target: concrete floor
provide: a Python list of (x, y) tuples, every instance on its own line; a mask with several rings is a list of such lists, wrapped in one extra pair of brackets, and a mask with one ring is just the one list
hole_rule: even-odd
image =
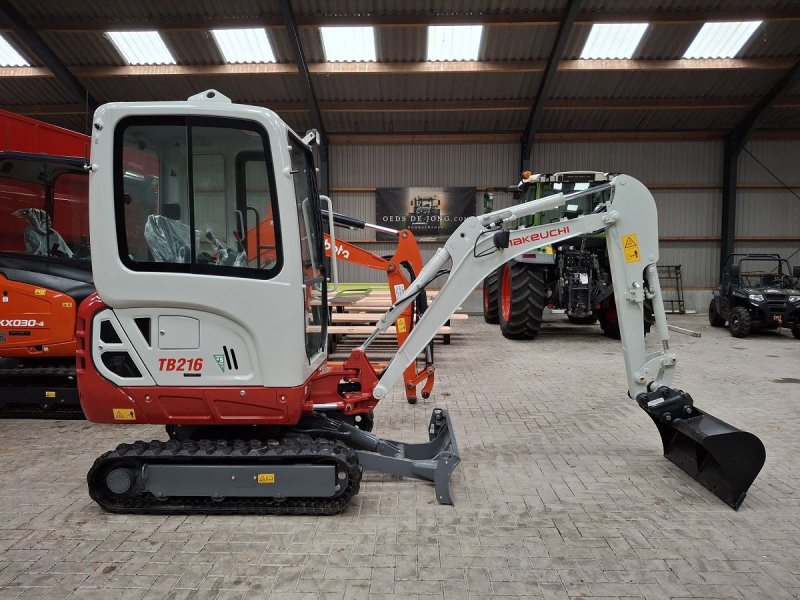
[(702, 331), (702, 339), (673, 336), (680, 361), (676, 385), (691, 392), (700, 408), (758, 435), (767, 447), (768, 459), (739, 512), (734, 512), (662, 457), (658, 434), (648, 417), (626, 398), (620, 343), (604, 338), (595, 327), (570, 326), (553, 316), (536, 342), (509, 342), (479, 318), (454, 323), (460, 333), (451, 346), (439, 347), (436, 396), (415, 406), (406, 405), (397, 391), (378, 408), (376, 433), (397, 439), (422, 440), (432, 407), (447, 406), (454, 421), (463, 461), (453, 478), (454, 506), (437, 506), (431, 485), (366, 473), (361, 492), (345, 513), (336, 517), (306, 518), (114, 516), (100, 511), (88, 497), (84, 477), (95, 456), (125, 440), (163, 438), (161, 427), (113, 427), (80, 422), (0, 421), (0, 598), (107, 598), (115, 600), (150, 598), (281, 598), (575, 598), (579, 597), (686, 598), (800, 598), (800, 421), (796, 409), (800, 394), (800, 343), (787, 334), (764, 333), (740, 341), (709, 327), (704, 317), (671, 317), (670, 322)]

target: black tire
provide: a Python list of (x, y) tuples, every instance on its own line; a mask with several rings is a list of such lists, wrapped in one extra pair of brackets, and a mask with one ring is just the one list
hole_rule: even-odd
[(542, 321), (546, 295), (545, 269), (537, 265), (532, 265), (511, 261), (499, 270), (498, 285), (498, 312), (500, 328), (503, 336), (509, 339), (533, 339), (538, 335)]
[(483, 301), (484, 319), (487, 324), (499, 324), (498, 301), (498, 271), (495, 271), (485, 278), (483, 284)]
[(568, 321), (573, 324), (584, 325), (589, 325), (593, 324), (597, 322), (597, 318), (595, 315), (591, 315), (580, 317), (572, 316), (567, 314)]
[(612, 322), (606, 318), (604, 313), (601, 313), (600, 320), (600, 326), (603, 333), (606, 337), (617, 340), (621, 340), (621, 335), (618, 321)]
[(800, 340), (800, 324), (796, 326), (792, 327), (791, 331), (795, 339), (796, 339)]
[(742, 338), (746, 337), (750, 333), (752, 326), (752, 319), (750, 313), (745, 307), (737, 306), (732, 310), (729, 322), (729, 328), (730, 332), (733, 337)]
[(720, 316), (717, 310), (716, 304), (716, 300), (712, 299), (710, 303), (708, 311), (708, 315), (709, 321), (711, 326), (716, 327), (724, 327), (726, 320)]

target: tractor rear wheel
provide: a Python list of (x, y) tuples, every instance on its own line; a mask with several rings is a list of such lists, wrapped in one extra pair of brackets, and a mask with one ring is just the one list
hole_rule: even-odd
[(716, 327), (724, 327), (726, 320), (720, 316), (717, 310), (716, 304), (716, 300), (712, 299), (709, 306), (708, 315), (709, 321), (711, 326)]
[(730, 332), (733, 337), (742, 338), (746, 336), (750, 333), (752, 326), (752, 319), (750, 313), (745, 307), (737, 306), (732, 310), (729, 322), (729, 328)]
[(546, 294), (545, 270), (540, 266), (510, 261), (500, 269), (499, 284), (499, 323), (503, 336), (509, 339), (533, 339), (538, 335), (543, 316)]
[(483, 313), (485, 322), (491, 324), (498, 324), (499, 320), (498, 299), (498, 271), (495, 271), (484, 279), (483, 286)]

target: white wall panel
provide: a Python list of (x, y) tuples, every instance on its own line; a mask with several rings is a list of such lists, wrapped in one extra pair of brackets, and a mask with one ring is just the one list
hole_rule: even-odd
[[(453, 186), (502, 187), (518, 181), (518, 144), (506, 144), (333, 146), (331, 150), (331, 188), (366, 188), (404, 186)], [(722, 141), (612, 142), (552, 142), (537, 144), (534, 153), (534, 170), (541, 172), (588, 169), (628, 173), (648, 184), (720, 186), (722, 175)], [(685, 287), (713, 288), (718, 278), (719, 241), (697, 239), (719, 237), (721, 225), (721, 188), (655, 189), (653, 193), (659, 210), (659, 228), (661, 238), (661, 264), (682, 264)], [(787, 191), (740, 189), (738, 195), (737, 237), (800, 237), (800, 200)], [(800, 154), (800, 141), (777, 141), (755, 140), (747, 148), (788, 184), (800, 182), (796, 159)], [(375, 193), (342, 192), (332, 194), (336, 210), (370, 221), (375, 219)], [(776, 184), (775, 179), (744, 153), (739, 164), (740, 184)], [(776, 251), (787, 257), (800, 247), (799, 242), (741, 242), (736, 249), (743, 251)], [(342, 270), (343, 280), (364, 281), (384, 281), (382, 274), (367, 273), (346, 265)], [(495, 192), (495, 208), (501, 208), (513, 202), (510, 194)], [(340, 236), (349, 239), (375, 239), (371, 233), (341, 231)], [(366, 248), (380, 254), (391, 253), (391, 244), (366, 244)], [(432, 255), (438, 243), (422, 243), (425, 258)], [(476, 197), (478, 211), (482, 208), (481, 192)], [(791, 261), (800, 265), (799, 252)]]

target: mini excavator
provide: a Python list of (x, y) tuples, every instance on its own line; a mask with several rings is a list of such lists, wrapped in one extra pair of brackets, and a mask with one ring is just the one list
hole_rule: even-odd
[(0, 417), (83, 418), (78, 399), (75, 366), (75, 324), (79, 303), (94, 292), (88, 242), (88, 183), (85, 158), (16, 152), (0, 152), (0, 325)]
[[(363, 469), (433, 482), (436, 501), (451, 504), (450, 477), (461, 460), (448, 411), (434, 408), (428, 427), (428, 442), (412, 444), (379, 438), (323, 411), (331, 405), (345, 415), (369, 413), (386, 396), (441, 326), (485, 276), (519, 254), (583, 233), (605, 230), (613, 278), (630, 396), (656, 422), (667, 457), (735, 509), (739, 506), (766, 458), (761, 440), (697, 409), (688, 393), (669, 387), (675, 367), (656, 269), (658, 256), (656, 206), (645, 185), (622, 174), (605, 183), (610, 199), (591, 213), (566, 222), (509, 230), (518, 219), (570, 202), (586, 192), (554, 195), (465, 220), (410, 283), (363, 344), (341, 365), (326, 364), (327, 276), (324, 260), (322, 202), (332, 214), (330, 200), (318, 194), (312, 152), (313, 132), (301, 138), (269, 109), (234, 104), (213, 89), (182, 102), (114, 103), (101, 106), (94, 114), (90, 173), (90, 227), (96, 292), (79, 308), (77, 366), (81, 403), (88, 419), (105, 424), (166, 424), (170, 440), (122, 444), (97, 458), (87, 476), (90, 496), (106, 511), (125, 513), (190, 514), (334, 514), (342, 511), (359, 490)], [(438, 294), (384, 370), (376, 372), (366, 356), (367, 349), (432, 282), (447, 274)], [(157, 177), (158, 212), (135, 224), (135, 181)], [(254, 215), (267, 215), (275, 249), (266, 261), (246, 246)], [(652, 301), (661, 350), (646, 353), (642, 328), (644, 299)], [(132, 161), (132, 148), (151, 157), (147, 164)]]

